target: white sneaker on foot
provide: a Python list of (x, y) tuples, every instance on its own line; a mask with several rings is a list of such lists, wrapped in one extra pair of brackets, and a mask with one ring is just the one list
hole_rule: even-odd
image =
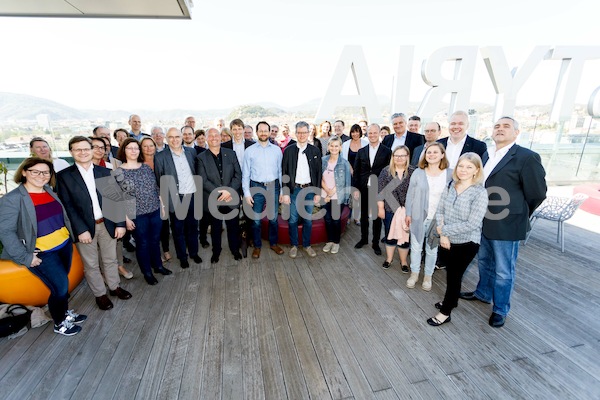
[(326, 253), (330, 251), (334, 243), (332, 242), (327, 242), (325, 246), (323, 248), (323, 252), (327, 252)]
[(305, 252), (311, 257), (316, 257), (317, 255), (315, 251), (313, 250), (311, 246), (307, 246), (309, 247), (304, 248)]
[(294, 246), (290, 249), (289, 253), (289, 257), (292, 258), (296, 258), (297, 256), (297, 252), (298, 248), (295, 246)]
[(331, 249), (331, 254), (335, 254), (338, 253), (340, 245), (338, 243), (334, 243)]

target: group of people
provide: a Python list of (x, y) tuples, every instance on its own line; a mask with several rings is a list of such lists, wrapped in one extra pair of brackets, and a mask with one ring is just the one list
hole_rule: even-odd
[[(431, 291), (432, 275), (437, 264), (447, 268), (447, 287), (444, 299), (434, 305), (440, 312), (426, 321), (435, 327), (450, 321), (459, 298), (494, 303), (489, 325), (502, 327), (509, 310), (519, 241), (525, 237), (529, 216), (546, 196), (545, 173), (537, 154), (515, 144), (520, 128), (512, 117), (501, 117), (493, 128), (494, 152), (488, 153), (486, 144), (467, 135), (469, 115), (459, 110), (449, 117), (449, 138), (439, 139), (441, 128), (437, 122), (426, 123), (421, 136), (418, 116), (408, 119), (401, 113), (391, 115), (392, 133), (383, 136), (381, 126), (360, 121), (345, 134), (345, 123), (338, 119), (333, 126), (327, 121), (318, 126), (301, 121), (294, 125), (294, 138), (287, 125), (282, 126), (283, 140), (277, 140), (278, 128), (263, 120), (251, 128), (238, 118), (231, 121), (225, 138), (224, 121), (206, 130), (196, 130), (193, 116), (186, 119), (184, 128), (152, 128), (150, 136), (142, 132), (139, 115), (130, 116), (131, 130), (118, 129), (111, 134), (119, 146), (112, 146), (110, 130), (102, 126), (95, 128), (92, 137), (76, 136), (69, 141), (69, 151), (75, 161), (71, 167), (53, 158), (48, 144), (38, 137), (31, 142), (32, 157), (23, 162), (14, 176), (20, 187), (0, 199), (0, 239), (4, 246), (2, 257), (25, 266), (51, 289), (48, 303), (57, 334), (74, 335), (86, 317), (68, 309), (68, 275), (74, 242), (83, 260), (85, 277), (100, 309), (107, 310), (114, 306), (107, 293), (125, 301), (132, 295), (120, 286), (120, 274), (125, 277), (132, 273), (124, 269), (122, 249), (126, 233), (133, 235), (139, 268), (149, 286), (159, 283), (154, 274), (168, 275), (173, 273), (162, 264), (170, 259), (169, 239), (172, 235), (180, 268), (190, 268), (190, 261), (202, 263), (198, 248), (211, 246), (207, 240), (209, 226), (212, 242), (211, 263), (218, 263), (222, 248), (221, 232), (225, 223), (229, 248), (235, 260), (243, 259), (240, 250), (243, 235), (251, 238), (253, 259), (261, 257), (261, 219), (267, 215), (269, 248), (280, 256), (284, 251), (278, 244), (278, 210), (289, 220), (290, 257), (296, 259), (300, 246), (309, 258), (318, 255), (310, 243), (314, 206), (323, 208), (327, 238), (323, 253), (339, 253), (343, 212), (353, 205), (355, 217), (360, 218), (360, 240), (354, 247), (358, 249), (369, 243), (369, 221), (372, 226), (371, 246), (376, 255), (381, 255), (380, 240), (383, 223), (386, 269), (391, 266), (397, 248), (402, 272), (410, 273), (406, 286), (414, 289), (420, 275), (423, 247), (426, 259), (421, 289)], [(474, 292), (460, 292), (462, 277), (468, 265), (477, 255), (481, 280)], [(240, 218), (245, 220), (248, 230), (240, 232)], [(302, 234), (299, 238), (299, 225), (302, 220)]]

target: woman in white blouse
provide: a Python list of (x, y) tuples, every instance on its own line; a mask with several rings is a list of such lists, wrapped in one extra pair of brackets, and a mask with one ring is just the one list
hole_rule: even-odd
[[(419, 161), (419, 168), (412, 174), (406, 200), (406, 224), (410, 227), (411, 269), (411, 274), (405, 285), (409, 288), (414, 288), (419, 276), (421, 267), (421, 253), (425, 239), (431, 223), (435, 223), (434, 217), (443, 192), (452, 178), (452, 170), (449, 169), (444, 146), (436, 142), (429, 145), (425, 151), (425, 156)], [(434, 249), (425, 243), (426, 256), (425, 261), (425, 268), (422, 286), (423, 290), (427, 291), (431, 290), (432, 280), (437, 254), (437, 245)]]

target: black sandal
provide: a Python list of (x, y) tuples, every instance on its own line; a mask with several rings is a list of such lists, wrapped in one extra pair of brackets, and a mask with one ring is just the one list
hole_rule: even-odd
[(436, 318), (438, 317), (433, 317), (428, 319), (427, 322), (429, 325), (437, 327), (451, 321), (451, 316), (449, 316), (443, 321), (441, 321)]

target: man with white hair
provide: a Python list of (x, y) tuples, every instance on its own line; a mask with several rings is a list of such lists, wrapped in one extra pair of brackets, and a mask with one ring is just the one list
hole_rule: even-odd
[(392, 126), (395, 134), (386, 135), (382, 141), (382, 144), (392, 150), (401, 145), (406, 145), (409, 149), (411, 154), (413, 154), (416, 147), (425, 143), (425, 141), (423, 136), (417, 133), (411, 132), (407, 130), (406, 114), (401, 113), (394, 113), (391, 117)]
[(151, 136), (154, 141), (156, 145), (156, 152), (160, 152), (164, 150), (164, 149), (169, 146), (165, 143), (165, 134), (162, 127), (158, 126), (154, 126), (151, 130)]

